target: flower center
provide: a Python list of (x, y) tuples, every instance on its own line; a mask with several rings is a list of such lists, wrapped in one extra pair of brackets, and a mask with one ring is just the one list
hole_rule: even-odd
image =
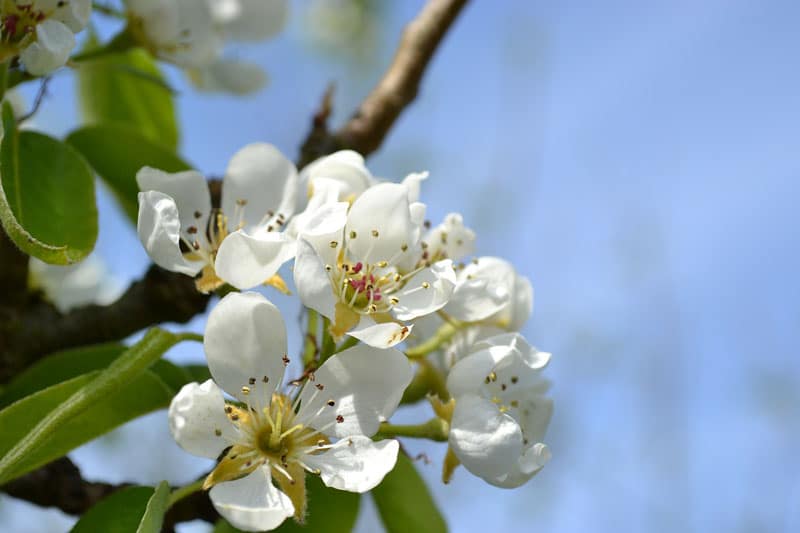
[[(19, 4), (15, 1), (11, 0), (4, 0), (2, 8), (2, 16), (0, 16), (0, 29), (2, 29), (2, 40), (6, 43), (19, 42), (26, 36), (33, 33), (37, 24), (48, 18), (53, 13), (45, 13), (43, 10), (34, 8), (34, 2), (32, 0), (25, 4)], [(60, 7), (66, 2), (59, 2)]]

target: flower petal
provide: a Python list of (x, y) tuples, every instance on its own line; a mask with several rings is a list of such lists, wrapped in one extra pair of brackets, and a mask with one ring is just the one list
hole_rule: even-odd
[(228, 38), (234, 40), (251, 42), (264, 40), (276, 34), (283, 29), (288, 17), (289, 6), (287, 0), (238, 0), (240, 9), (235, 12), (235, 16), (228, 16), (224, 21), (223, 28)]
[(370, 188), (355, 200), (349, 212), (345, 235), (356, 235), (356, 238), (349, 238), (347, 242), (348, 249), (354, 260), (370, 263), (376, 263), (382, 260), (389, 261), (401, 253), (403, 245), (410, 247), (416, 244), (413, 233), (415, 228), (410, 215), (407, 188), (401, 184), (381, 183)]
[(168, 414), (170, 430), (174, 439), (185, 450), (194, 455), (216, 459), (225, 448), (229, 446), (229, 440), (237, 439), (238, 433), (224, 412), (225, 405), (221, 390), (210, 378), (202, 384), (190, 383), (184, 386), (173, 399), (170, 405)]
[(457, 362), (451, 369), (447, 379), (447, 388), (455, 398), (462, 394), (477, 393), (485, 383), (486, 378), (501, 360), (518, 356), (518, 352), (511, 345), (497, 345), (475, 351)]
[(457, 261), (474, 252), (476, 236), (472, 230), (464, 226), (463, 221), (463, 217), (457, 213), (449, 213), (441, 224), (434, 228), (424, 236), (424, 240), (428, 245), (428, 252), (434, 257), (442, 256)]
[(51, 13), (50, 17), (64, 24), (74, 33), (80, 32), (88, 23), (92, 8), (92, 0), (71, 0), (67, 1), (55, 0), (36, 0), (36, 6), (40, 12)]
[(216, 510), (233, 526), (243, 531), (262, 531), (275, 529), (287, 518), (294, 514), (294, 507), (289, 497), (272, 485), (269, 468), (265, 466), (258, 468), (248, 475), (240, 479), (218, 484), (211, 488), (209, 495)]
[(520, 427), (512, 417), (502, 413), (490, 400), (468, 393), (457, 398), (452, 420), (449, 439), (450, 446), (463, 465), (472, 473), (488, 481), (509, 472), (518, 461), (522, 453), (523, 437)]
[(301, 238), (297, 244), (297, 250), (293, 272), (295, 286), (302, 302), (305, 306), (317, 311), (327, 318), (334, 318), (336, 301), (329, 275), (322, 260), (316, 251), (308, 241)]
[(336, 489), (359, 493), (363, 493), (376, 487), (395, 466), (399, 449), (398, 441), (390, 439), (373, 442), (370, 438), (359, 435), (342, 438), (325, 452), (318, 455), (307, 455), (302, 459), (309, 467), (320, 470), (320, 475), (326, 486)]
[(222, 192), (222, 209), (231, 222), (232, 227), (242, 221), (245, 227), (257, 226), (266, 218), (272, 218), (268, 213), (273, 212), (276, 220), (281, 218), (283, 224), (293, 214), (297, 191), (297, 172), (295, 166), (275, 146), (265, 143), (252, 143), (239, 150), (231, 159), (224, 178)]
[(459, 320), (469, 322), (480, 321), (496, 313), (505, 307), (511, 299), (511, 295), (507, 287), (502, 283), (496, 283), (494, 279), (480, 278), (467, 278), (459, 283), (447, 305), (447, 313)]
[(287, 349), (287, 337), (285, 323), (278, 308), (258, 293), (229, 293), (213, 308), (208, 318), (204, 339), (204, 346), (210, 372), (217, 384), (228, 393), (243, 401), (248, 399), (242, 391), (243, 386), (250, 387), (250, 398), (262, 399), (263, 404), (268, 402), (274, 390), (281, 384), (285, 369), (284, 357)]
[(365, 343), (370, 346), (381, 349), (390, 348), (405, 340), (411, 332), (413, 326), (396, 323), (394, 322), (376, 323), (371, 319), (367, 317), (362, 317), (357, 326), (347, 331), (347, 334)]
[(239, 95), (251, 94), (263, 88), (268, 82), (267, 74), (259, 65), (249, 62), (230, 59), (219, 59), (208, 65), (189, 71), (190, 78), (195, 87), (203, 91), (229, 93)]
[(336, 182), (339, 186), (338, 200), (347, 201), (356, 198), (374, 183), (374, 178), (366, 166), (362, 155), (352, 150), (342, 150), (311, 162), (301, 172), (301, 182), (306, 184), (307, 189), (315, 196), (318, 192), (317, 180), (328, 179)]
[(331, 356), (315, 373), (315, 382), (307, 384), (301, 394), (301, 405), (298, 415), (298, 423), (308, 423), (317, 430), (332, 425), (325, 433), (337, 437), (360, 435), (372, 436), (377, 430), (381, 421), (388, 419), (397, 407), (404, 391), (413, 377), (413, 371), (405, 355), (396, 349), (381, 350), (365, 345), (358, 345)]
[(205, 233), (211, 208), (211, 202), (208, 184), (204, 176), (198, 172), (193, 170), (174, 173), (168, 173), (161, 170), (149, 167), (144, 167), (137, 172), (136, 178), (140, 191), (158, 191), (172, 198), (178, 210), (181, 229), (185, 231), (192, 226), (198, 228), (197, 237), (205, 240)]
[(424, 171), (422, 172), (417, 172), (408, 174), (401, 183), (407, 188), (409, 202), (412, 203), (419, 202), (421, 182), (427, 179), (430, 172)]
[(215, 271), (219, 277), (240, 290), (251, 288), (261, 284), (266, 280), (276, 274), (280, 267), (294, 256), (296, 248), (295, 241), (289, 239), (280, 233), (270, 232), (259, 230), (254, 234), (248, 233), (244, 230), (238, 230), (225, 238), (219, 248), (215, 262)]
[(194, 276), (203, 268), (203, 262), (190, 262), (185, 259), (179, 247), (180, 231), (179, 211), (172, 198), (158, 191), (139, 192), (139, 209), (137, 225), (137, 230), (139, 238), (151, 259), (158, 265), (168, 270)]
[(29, 73), (35, 76), (41, 76), (49, 73), (64, 65), (76, 43), (73, 32), (64, 24), (55, 20), (46, 20), (36, 26), (36, 40), (26, 47), (20, 54), (20, 59)]
[(394, 315), (401, 320), (408, 320), (435, 312), (445, 306), (452, 295), (456, 285), (456, 275), (452, 265), (452, 261), (448, 259), (436, 263), (414, 275), (396, 295), (400, 302), (392, 308)]

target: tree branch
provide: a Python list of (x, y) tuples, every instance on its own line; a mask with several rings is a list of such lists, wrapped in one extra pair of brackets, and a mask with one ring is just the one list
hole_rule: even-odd
[[(366, 156), (377, 150), (401, 113), (417, 96), (421, 80), (431, 60), (451, 26), (466, 4), (468, 0), (429, 0), (415, 19), (406, 26), (392, 63), (381, 79), (348, 122), (333, 134), (328, 134), (322, 142), (320, 125), (315, 122), (307, 138), (301, 158), (301, 163), (306, 164), (315, 158), (340, 149), (352, 149)], [(316, 140), (315, 144), (321, 149), (313, 158), (306, 148), (312, 137)]]
[(51, 305), (42, 301), (21, 311), (14, 317), (14, 309), (5, 309), (13, 331), (5, 341), (0, 338), (0, 347), (4, 348), (0, 353), (0, 383), (4, 382), (49, 353), (73, 347), (122, 339), (144, 328), (163, 322), (175, 322), (184, 323), (205, 310), (210, 297), (197, 292), (193, 278), (167, 271), (152, 265), (143, 278), (133, 283), (117, 301), (107, 306), (91, 305), (79, 308), (62, 315)]
[(68, 458), (64, 457), (54, 461), (1, 487), (0, 490), (15, 498), (22, 499), (43, 507), (55, 507), (68, 514), (79, 515), (83, 513), (103, 498), (126, 485), (115, 485), (99, 482), (91, 482), (83, 480), (79, 470)]

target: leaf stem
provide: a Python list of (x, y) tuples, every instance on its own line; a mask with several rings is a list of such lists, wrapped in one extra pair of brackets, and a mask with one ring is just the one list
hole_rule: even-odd
[(171, 492), (167, 501), (167, 508), (171, 507), (176, 503), (181, 500), (202, 489), (202, 487), (205, 477), (182, 487), (177, 488)]
[(411, 359), (420, 359), (440, 348), (442, 344), (450, 340), (459, 329), (454, 323), (444, 323), (439, 329), (434, 336), (420, 344), (406, 351), (407, 357)]
[(318, 352), (318, 347), (317, 338), (319, 326), (319, 315), (314, 309), (307, 309), (307, 326), (305, 342), (305, 348), (303, 354), (303, 361), (304, 367), (308, 367), (314, 360)]
[(5, 95), (6, 89), (8, 85), (9, 61), (2, 61), (0, 64), (0, 101), (2, 101)]

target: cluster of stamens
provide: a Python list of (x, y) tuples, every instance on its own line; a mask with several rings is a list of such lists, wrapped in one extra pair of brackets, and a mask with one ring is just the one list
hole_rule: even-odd
[[(34, 9), (34, 5), (33, 0), (29, 0), (23, 4), (10, 0), (3, 1), (2, 12), (2, 16), (0, 19), (0, 28), (2, 31), (2, 41), (7, 43), (18, 42), (34, 32), (36, 25), (49, 17), (53, 13), (47, 13), (40, 9)], [(66, 0), (58, 1), (57, 7), (62, 7), (68, 4)]]
[[(258, 379), (251, 377), (241, 389), (241, 396), (246, 399), (243, 405), (225, 404), (225, 414), (238, 431), (238, 438), (234, 440), (227, 438), (219, 427), (214, 429), (215, 436), (227, 439), (230, 445), (223, 453), (218, 465), (205, 480), (204, 488), (208, 488), (217, 483), (243, 477), (265, 463), (292, 484), (297, 481), (292, 474), (294, 464), (311, 473), (319, 474), (318, 470), (313, 469), (303, 462), (303, 455), (323, 453), (332, 446), (325, 432), (336, 424), (345, 422), (343, 415), (337, 415), (333, 421), (318, 428), (311, 427), (308, 423), (325, 410), (335, 408), (335, 399), (326, 400), (314, 413), (299, 412), (300, 392), (296, 393), (293, 401), (288, 394), (275, 392), (265, 405), (256, 390)], [(311, 374), (306, 386), (314, 386), (314, 391), (306, 403), (310, 406), (319, 394), (324, 394), (324, 384), (316, 382)], [(260, 380), (265, 386), (269, 381), (269, 376), (263, 376)]]
[[(324, 265), (340, 302), (345, 303), (356, 312), (363, 315), (389, 312), (392, 308), (400, 303), (400, 299), (396, 295), (406, 284), (408, 280), (420, 271), (430, 265), (430, 263), (419, 265), (409, 273), (401, 274), (394, 265), (398, 258), (408, 250), (408, 244), (403, 244), (391, 258), (371, 263), (347, 260), (347, 239), (353, 240), (359, 237), (356, 231), (349, 231), (344, 242), (336, 265)], [(373, 244), (380, 236), (378, 229), (373, 229), (367, 238), (373, 239)], [(418, 290), (426, 290), (430, 288), (430, 283), (424, 282), (407, 294)], [(330, 241), (331, 248), (338, 248), (340, 244), (338, 241)], [(365, 255), (369, 257), (372, 246)]]

